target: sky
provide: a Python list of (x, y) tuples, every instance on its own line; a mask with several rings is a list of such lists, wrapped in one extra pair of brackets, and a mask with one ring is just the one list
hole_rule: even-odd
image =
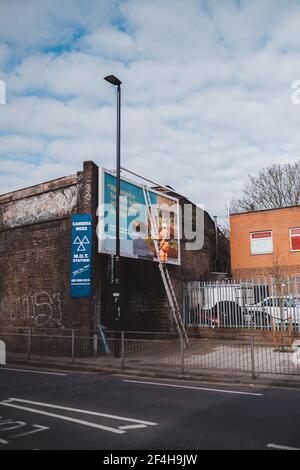
[(292, 82), (300, 79), (300, 2), (296, 0), (5, 0), (0, 0), (0, 79), (6, 83), (6, 105), (0, 105), (0, 194), (80, 171), (84, 160), (90, 160), (111, 170), (115, 166), (116, 90), (102, 78), (113, 73), (122, 80), (122, 165), (162, 184), (168, 184), (196, 203), (203, 204), (210, 214), (225, 217), (228, 200), (239, 197), (248, 174), (255, 174), (262, 168), (273, 163), (295, 162), (300, 159), (300, 106), (292, 103)]

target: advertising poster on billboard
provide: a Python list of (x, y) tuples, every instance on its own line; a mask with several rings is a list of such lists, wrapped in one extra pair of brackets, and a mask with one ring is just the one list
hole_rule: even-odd
[[(143, 187), (140, 183), (127, 179), (122, 176), (121, 181), (120, 216), (120, 238), (121, 256), (157, 261), (155, 249), (152, 237), (151, 228), (148, 218), (143, 189)], [(99, 212), (98, 235), (99, 245), (98, 250), (100, 253), (115, 254), (116, 214), (116, 178), (113, 173), (103, 168), (99, 168)], [(180, 265), (180, 247), (179, 206), (178, 199), (164, 194), (152, 189), (148, 190), (150, 194), (151, 206), (156, 216), (158, 228), (164, 222), (169, 228), (170, 248), (168, 256), (168, 263)]]

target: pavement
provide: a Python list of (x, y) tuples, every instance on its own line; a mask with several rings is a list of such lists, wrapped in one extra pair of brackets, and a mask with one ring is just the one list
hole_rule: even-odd
[(208, 449), (300, 449), (300, 398), (299, 389), (278, 388), (265, 386), (210, 383), (206, 384), (188, 380), (165, 379), (136, 376), (104, 374), (98, 372), (58, 371), (51, 369), (33, 368), (31, 363), (31, 368), (18, 366), (0, 366), (0, 450), (8, 449), (85, 449), (104, 450), (103, 458), (114, 450), (181, 450), (183, 454), (185, 449), (193, 450)]
[(94, 372), (112, 374), (122, 373), (126, 372), (129, 375), (181, 379), (196, 380), (202, 382), (216, 382), (243, 384), (247, 385), (251, 384), (271, 386), (289, 387), (300, 388), (300, 374), (276, 373), (268, 373), (256, 372), (255, 379), (252, 375), (251, 368), (244, 371), (237, 368), (231, 368), (229, 363), (223, 363), (217, 368), (202, 367), (198, 360), (196, 363), (190, 362), (183, 372), (177, 362), (159, 359), (159, 361), (143, 360), (126, 360), (126, 367), (122, 368), (122, 363), (120, 358), (116, 359), (109, 357), (104, 359), (99, 357), (95, 358), (75, 359), (73, 363), (70, 358), (62, 357), (32, 355), (29, 361), (24, 354), (12, 353), (8, 357), (8, 364), (19, 366), (47, 367), (51, 369), (61, 370), (67, 370), (87, 372)]

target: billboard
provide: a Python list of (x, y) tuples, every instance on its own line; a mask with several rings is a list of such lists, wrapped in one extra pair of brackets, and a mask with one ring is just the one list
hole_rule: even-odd
[(91, 297), (91, 279), (92, 257), (92, 217), (90, 214), (72, 215), (71, 256), (71, 297)]
[[(146, 205), (144, 197), (143, 187), (140, 183), (127, 179), (122, 176), (121, 181), (120, 214), (120, 244), (121, 256), (156, 261), (157, 259), (155, 248), (151, 234), (151, 226), (148, 218)], [(115, 254), (116, 214), (116, 177), (113, 173), (103, 168), (99, 168), (99, 197), (98, 250), (100, 253)], [(160, 226), (163, 222), (167, 224), (169, 230), (170, 244), (168, 263), (180, 265), (180, 216), (178, 199), (159, 192), (153, 189), (149, 190), (151, 205), (156, 217), (157, 225)]]

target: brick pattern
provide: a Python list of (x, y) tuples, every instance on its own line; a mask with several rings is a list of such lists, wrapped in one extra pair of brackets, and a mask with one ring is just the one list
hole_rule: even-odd
[[(33, 327), (53, 328), (96, 329), (100, 320), (107, 327), (114, 328), (114, 316), (111, 301), (111, 289), (109, 281), (109, 259), (107, 255), (97, 253), (97, 239), (94, 235), (93, 248), (93, 293), (91, 299), (71, 299), (69, 286), (70, 272), (71, 214), (76, 213), (91, 213), (93, 217), (93, 231), (95, 235), (97, 220), (96, 215), (98, 196), (98, 167), (92, 162), (84, 162), (83, 170), (74, 175), (38, 185), (8, 194), (0, 197), (0, 257), (2, 269), (2, 275), (0, 279), (0, 328)], [(175, 327), (170, 311), (157, 264), (150, 261), (136, 260), (123, 257), (121, 267), (123, 310), (123, 328), (127, 330), (146, 331), (175, 331)], [(212, 219), (205, 212), (205, 241), (203, 249), (198, 251), (184, 251), (184, 241), (181, 242), (182, 266), (170, 266), (170, 273), (180, 305), (182, 300), (182, 283), (186, 280), (208, 279), (211, 272), (226, 269), (228, 265), (228, 247), (219, 233), (219, 257), (216, 251), (215, 225)], [(76, 189), (77, 199), (75, 207), (70, 207), (69, 213), (65, 211), (51, 212), (50, 219), (32, 222), (24, 220), (20, 226), (9, 228), (1, 223), (1, 215), (3, 208), (22, 200), (30, 201), (32, 197), (37, 198), (51, 192), (59, 202), (59, 192), (64, 191), (66, 187)]]
[[(69, 281), (70, 277), (71, 225), (70, 216), (80, 209), (89, 213), (88, 198), (79, 185), (82, 173), (69, 177), (63, 178), (5, 195), (0, 196), (0, 208), (7, 208), (11, 204), (16, 204), (25, 200), (28, 206), (33, 199), (39, 203), (38, 198), (50, 193), (58, 201), (62, 200), (63, 210), (58, 207), (56, 214), (54, 210), (55, 206), (50, 210), (49, 220), (42, 219), (32, 224), (30, 218), (22, 220), (22, 225), (12, 228), (7, 228), (4, 224), (0, 225), (0, 255), (2, 270), (2, 274), (0, 282), (0, 328), (33, 327), (40, 327), (52, 329), (71, 328), (90, 329), (90, 301), (85, 299), (71, 299)], [(74, 188), (73, 194), (77, 194), (77, 205), (70, 207), (68, 213), (63, 192), (66, 188)], [(92, 164), (88, 164), (83, 173), (89, 173)]]
[[(291, 252), (290, 247), (289, 228), (300, 227), (300, 207), (291, 207), (272, 210), (238, 214), (231, 215), (230, 220), (231, 265), (233, 278), (237, 279), (266, 277), (270, 277), (276, 266), (283, 276), (300, 275), (300, 252)], [(273, 234), (273, 254), (251, 255), (250, 238), (250, 232), (272, 230)]]

